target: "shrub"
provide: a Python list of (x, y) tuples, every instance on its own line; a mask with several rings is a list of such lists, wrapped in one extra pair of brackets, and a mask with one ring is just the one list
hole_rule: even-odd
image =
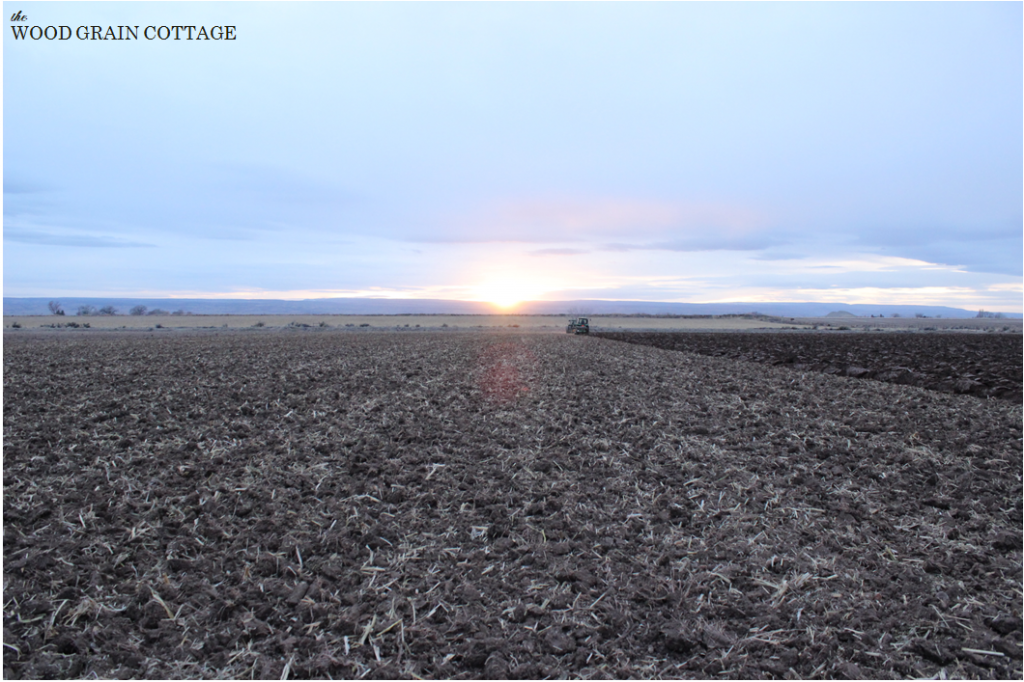
[(266, 324), (262, 321), (258, 321), (252, 326), (257, 327), (264, 327), (265, 325)]
[(93, 315), (97, 312), (95, 307), (90, 305), (83, 305), (78, 307), (76, 314), (80, 316), (88, 316)]
[(112, 316), (117, 315), (117, 310), (113, 305), (104, 306), (97, 311), (97, 314), (107, 316)]
[(56, 301), (49, 301), (48, 306), (51, 314), (56, 315), (63, 316), (65, 313), (60, 302)]
[(141, 316), (146, 314), (147, 310), (147, 306), (143, 305), (136, 305), (130, 309), (129, 314), (135, 316)]
[(13, 322), (11, 326), (16, 329), (20, 329), (21, 327), (20, 323), (16, 321), (14, 322)]
[(146, 315), (168, 315), (169, 313), (168, 311), (161, 309), (158, 308), (147, 311)]

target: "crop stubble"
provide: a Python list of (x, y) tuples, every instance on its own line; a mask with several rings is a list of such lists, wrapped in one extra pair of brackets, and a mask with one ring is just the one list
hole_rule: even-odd
[(112, 334), (4, 338), (4, 677), (263, 677), (782, 677), (1021, 676), (1021, 406), (1016, 404), (685, 354), (591, 338), (533, 335), (272, 334), (146, 338)]

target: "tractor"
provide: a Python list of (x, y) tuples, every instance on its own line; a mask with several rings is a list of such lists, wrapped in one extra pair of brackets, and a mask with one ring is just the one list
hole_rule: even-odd
[(566, 329), (566, 333), (571, 334), (589, 334), (589, 319), (585, 317), (571, 319)]

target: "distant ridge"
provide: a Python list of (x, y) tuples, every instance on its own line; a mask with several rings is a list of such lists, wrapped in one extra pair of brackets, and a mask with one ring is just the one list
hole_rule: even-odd
[[(4, 297), (3, 315), (47, 315), (49, 300), (59, 300), (67, 315), (74, 315), (79, 306), (113, 306), (123, 315), (138, 304), (171, 312), (181, 310), (195, 314), (360, 314), (502, 314), (602, 315), (615, 314), (640, 315), (712, 315), (758, 313), (782, 317), (824, 317), (844, 313), (864, 317), (876, 315), (912, 317), (922, 315), (930, 317), (969, 318), (977, 316), (977, 311), (941, 306), (850, 304), (819, 302), (753, 302), (697, 303), (592, 300), (524, 302), (508, 310), (483, 302), (431, 299), (326, 298), (300, 300), (236, 299), (83, 298), (79, 297), (28, 298)], [(1021, 313), (1003, 313), (1006, 318), (1022, 318)]]

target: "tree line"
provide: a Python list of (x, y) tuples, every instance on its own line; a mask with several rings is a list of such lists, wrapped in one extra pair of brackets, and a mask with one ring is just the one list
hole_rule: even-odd
[[(139, 316), (147, 315), (151, 316), (170, 315), (178, 316), (185, 315), (190, 315), (194, 313), (180, 309), (172, 312), (159, 308), (150, 309), (144, 305), (136, 305), (129, 310), (128, 315)], [(112, 316), (121, 314), (115, 306), (109, 305), (99, 307), (88, 305), (80, 305), (74, 313), (79, 316)], [(61, 316), (66, 314), (61, 303), (57, 301), (49, 301), (48, 307), (51, 314)]]

